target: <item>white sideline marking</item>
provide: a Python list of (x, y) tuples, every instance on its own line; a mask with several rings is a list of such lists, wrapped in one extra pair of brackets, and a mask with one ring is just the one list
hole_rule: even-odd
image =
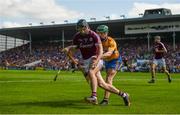
[(0, 81), (0, 83), (14, 83), (18, 82), (16, 83), (21, 82), (23, 83), (28, 82), (26, 83), (31, 82), (50, 82), (50, 80), (20, 80), (18, 81)]
[[(55, 82), (52, 80), (20, 80), (18, 81), (0, 81), (0, 83), (25, 83), (38, 82)], [(113, 81), (147, 81), (151, 79), (149, 79), (116, 79)], [(86, 81), (84, 80), (80, 79), (82, 80), (78, 79), (74, 79), (68, 82), (75, 82)], [(157, 81), (167, 81), (167, 79), (157, 79)], [(180, 81), (180, 79), (176, 79), (173, 81)], [(64, 79), (60, 79), (59, 81), (62, 80)], [(59, 80), (55, 81), (57, 82)], [(65, 80), (67, 80), (66, 78)]]

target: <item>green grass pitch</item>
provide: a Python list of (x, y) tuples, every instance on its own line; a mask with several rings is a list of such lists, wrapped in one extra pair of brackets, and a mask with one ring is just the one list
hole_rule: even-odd
[[(79, 114), (133, 114), (139, 114), (137, 113), (145, 114), (147, 113), (152, 114), (156, 113), (157, 114), (163, 113), (168, 114), (168, 113), (175, 114), (180, 114), (180, 74), (172, 74), (173, 79), (172, 83), (168, 83), (166, 76), (163, 74), (157, 74), (157, 82), (154, 84), (148, 84), (147, 82), (150, 78), (150, 73), (118, 73), (114, 80), (114, 85), (119, 88), (129, 93), (131, 97), (131, 101), (132, 103), (131, 107), (125, 107), (122, 99), (116, 95), (112, 94), (110, 98), (110, 104), (107, 106), (93, 105), (83, 102), (83, 98), (90, 95), (90, 89), (88, 85), (80, 72), (71, 73), (71, 72), (62, 71), (59, 76), (56, 82), (53, 81), (53, 78), (56, 72), (57, 71), (26, 71), (0, 70), (0, 114), (34, 114), (32, 113), (41, 114), (72, 114), (70, 113)], [(99, 88), (98, 91), (98, 101), (102, 101), (104, 91)], [(103, 71), (103, 77), (105, 74)]]

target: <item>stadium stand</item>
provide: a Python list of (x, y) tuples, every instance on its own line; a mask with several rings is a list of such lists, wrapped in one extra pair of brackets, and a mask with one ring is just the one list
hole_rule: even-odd
[[(6, 62), (8, 62), (8, 67), (10, 69), (44, 69), (48, 70), (67, 69), (71, 69), (71, 62), (67, 62), (64, 67), (64, 64), (67, 57), (66, 56), (62, 51), (61, 53), (61, 48), (58, 42), (40, 42), (36, 43), (32, 43), (32, 52), (30, 55), (29, 50), (29, 44), (23, 45), (0, 53), (0, 59), (2, 64)], [(127, 58), (128, 59), (128, 63), (130, 66), (130, 71), (149, 71), (149, 60), (153, 58), (152, 57), (151, 53), (147, 49), (147, 45), (145, 40), (120, 40), (119, 42), (118, 40), (119, 50), (123, 58)], [(172, 45), (167, 42), (165, 42), (165, 44), (168, 50), (168, 52), (166, 55), (166, 61), (170, 72), (180, 72), (180, 43), (176, 43), (176, 51), (174, 51)], [(35, 62), (38, 61), (40, 62), (30, 66), (26, 66), (24, 65), (29, 64)], [(80, 58), (80, 54), (76, 52), (76, 57)], [(125, 68), (121, 71), (127, 71), (124, 66), (121, 68)]]
[[(158, 35), (165, 39), (162, 40), (165, 44), (168, 50), (165, 58), (170, 72), (180, 72), (180, 20), (180, 14), (174, 15), (171, 13), (170, 9), (161, 8), (159, 9), (152, 9), (146, 10), (142, 17), (102, 21), (89, 22), (90, 27), (92, 30), (96, 30), (96, 27), (101, 24), (109, 25), (110, 30), (109, 35), (116, 39), (118, 43), (119, 50), (123, 58), (126, 58), (129, 66), (128, 70), (123, 64), (121, 71), (149, 71), (149, 60), (152, 59), (152, 50), (153, 36)], [(5, 39), (3, 46), (7, 46), (7, 37), (17, 38), (22, 40), (26, 40), (28, 44), (23, 45), (15, 48), (0, 52), (0, 64), (3, 68), (16, 69), (48, 69), (52, 70), (63, 69), (67, 69), (71, 68), (71, 62), (67, 62), (67, 64), (64, 64), (67, 58), (64, 53), (60, 51), (62, 46), (63, 47), (69, 43), (64, 43), (64, 41), (72, 40), (72, 36), (76, 33), (76, 23), (67, 23), (69, 24), (64, 24), (46, 25), (25, 27), (13, 28), (6, 28), (0, 29), (0, 35), (3, 35)], [(80, 54), (76, 52), (76, 56), (80, 58)], [(128, 39), (132, 37), (134, 39)], [(7, 50), (7, 47), (3, 48)]]

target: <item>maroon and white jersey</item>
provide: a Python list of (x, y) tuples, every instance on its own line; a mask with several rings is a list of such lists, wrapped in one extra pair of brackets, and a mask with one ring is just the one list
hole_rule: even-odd
[(84, 59), (89, 59), (91, 57), (95, 55), (97, 55), (98, 51), (98, 49), (97, 45), (101, 44), (101, 42), (100, 38), (95, 32), (90, 30), (89, 33), (90, 34), (87, 34), (83, 35), (78, 32), (77, 35), (76, 33), (73, 39), (73, 45), (78, 45), (76, 46), (80, 49), (83, 59), (86, 60)]
[[(154, 54), (155, 57), (153, 58), (158, 59), (162, 59), (164, 56), (164, 52), (158, 52), (154, 51)], [(163, 43), (161, 42), (159, 43), (155, 43), (154, 48), (155, 51), (155, 49), (162, 50), (163, 50), (163, 47), (165, 47)]]

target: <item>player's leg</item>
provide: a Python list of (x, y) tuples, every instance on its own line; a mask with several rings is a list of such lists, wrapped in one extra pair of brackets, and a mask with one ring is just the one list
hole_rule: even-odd
[[(101, 67), (99, 66), (98, 66), (94, 69), (90, 69), (89, 71), (89, 75), (91, 80), (95, 78), (97, 79), (98, 83), (99, 86), (104, 89), (112, 93), (117, 94), (117, 95), (122, 97), (124, 101), (126, 106), (130, 106), (129, 95), (126, 93), (122, 91), (121, 91), (112, 85), (106, 83), (102, 77), (100, 71)], [(97, 98), (87, 98), (85, 99), (94, 104), (97, 104), (94, 102), (97, 102)], [(93, 87), (95, 87), (94, 85)]]
[(76, 69), (75, 65), (73, 63), (72, 67), (71, 71), (72, 69), (72, 73), (75, 73)]
[[(96, 91), (97, 93), (97, 87), (98, 85), (97, 80), (95, 76), (91, 76), (90, 79), (90, 84), (92, 92), (91, 96), (93, 97), (97, 97)], [(94, 73), (93, 73), (94, 75), (96, 74)]]
[(155, 83), (155, 72), (157, 64), (157, 60), (153, 60), (152, 64), (151, 65), (151, 80), (147, 82), (150, 83)]
[(107, 91), (112, 93), (117, 94), (117, 95), (122, 97), (126, 106), (130, 106), (129, 94), (124, 92), (123, 91), (118, 89), (112, 85), (111, 84), (107, 84), (102, 77), (100, 71), (98, 71), (96, 75), (98, 83), (98, 86)]
[(163, 67), (163, 70), (165, 74), (166, 74), (168, 78), (168, 82), (171, 83), (172, 80), (169, 72), (166, 68), (167, 67)]
[(167, 76), (168, 77), (168, 81), (170, 84), (172, 80), (169, 72), (166, 67), (165, 59), (162, 59), (160, 63), (160, 65), (162, 68), (164, 72)]
[(90, 86), (91, 86), (92, 93), (90, 97), (85, 97), (85, 100), (94, 104), (98, 104), (97, 97), (97, 93), (96, 95), (97, 90), (97, 86), (98, 86), (96, 75), (97, 71), (101, 71), (100, 70), (103, 64), (102, 63), (101, 65), (102, 61), (99, 61), (98, 66), (97, 64), (96, 68), (92, 69), (90, 67), (88, 74), (90, 82)]
[[(114, 59), (116, 60), (107, 61), (105, 62), (106, 72), (107, 76), (106, 74), (106, 83), (111, 84), (112, 86), (113, 79), (115, 76), (117, 72), (117, 70), (118, 70), (121, 63), (122, 62), (118, 60), (120, 59)], [(109, 100), (110, 94), (111, 93), (105, 90), (104, 97), (104, 98), (101, 102), (100, 104), (103, 105), (107, 105)]]
[(90, 80), (87, 70), (86, 71), (87, 67), (86, 66), (78, 65), (77, 67), (82, 73), (86, 80), (89, 85), (90, 81)]
[(98, 86), (96, 77), (92, 76), (93, 75), (88, 75), (89, 82), (91, 87), (91, 90), (92, 92), (90, 97), (85, 97), (85, 101), (89, 102), (96, 105), (98, 104), (97, 95), (97, 86)]
[[(114, 76), (116, 75), (117, 71), (113, 69), (108, 69), (106, 73), (107, 73), (106, 79), (106, 83), (107, 83), (112, 85)], [(104, 95), (104, 99), (102, 100), (100, 104), (103, 105), (107, 105), (109, 100), (110, 94), (110, 93), (111, 92), (105, 91)]]

